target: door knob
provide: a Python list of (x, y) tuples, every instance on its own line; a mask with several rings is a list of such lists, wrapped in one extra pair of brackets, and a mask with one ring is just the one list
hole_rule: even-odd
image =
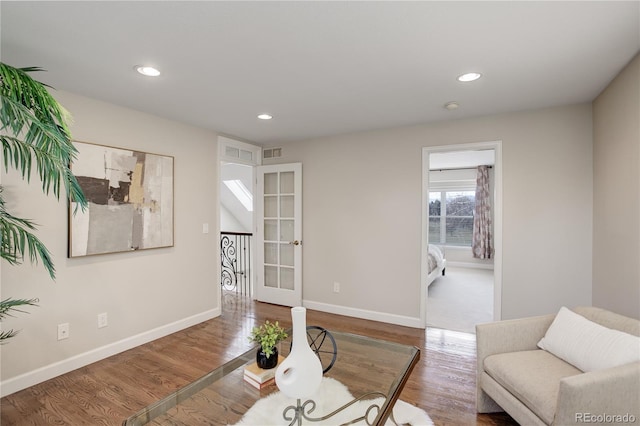
[(296, 240), (292, 241), (288, 243), (291, 244), (296, 245), (296, 246), (301, 244), (303, 242)]

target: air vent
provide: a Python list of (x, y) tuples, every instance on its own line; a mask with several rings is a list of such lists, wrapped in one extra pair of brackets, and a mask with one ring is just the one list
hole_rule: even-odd
[(263, 150), (263, 158), (265, 159), (276, 158), (280, 158), (282, 155), (282, 149), (280, 148), (269, 148)]

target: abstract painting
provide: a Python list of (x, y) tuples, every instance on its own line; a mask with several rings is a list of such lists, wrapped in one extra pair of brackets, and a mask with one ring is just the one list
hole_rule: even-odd
[(88, 207), (84, 212), (71, 202), (69, 216), (69, 257), (75, 257), (173, 246), (173, 157), (81, 142), (73, 142), (79, 153), (70, 168), (82, 188), (88, 202)]

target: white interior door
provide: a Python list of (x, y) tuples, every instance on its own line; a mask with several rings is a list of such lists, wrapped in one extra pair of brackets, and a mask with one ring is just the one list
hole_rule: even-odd
[(257, 171), (256, 205), (257, 231), (257, 275), (255, 296), (257, 300), (287, 306), (302, 306), (302, 164), (298, 163), (258, 166)]

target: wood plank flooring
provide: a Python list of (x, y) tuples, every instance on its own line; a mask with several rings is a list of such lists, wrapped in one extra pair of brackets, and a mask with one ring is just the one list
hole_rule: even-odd
[[(17, 425), (121, 425), (123, 420), (133, 413), (199, 377), (250, 348), (247, 338), (253, 326), (267, 319), (289, 327), (291, 323), (289, 308), (250, 301), (227, 292), (223, 298), (223, 315), (219, 317), (79, 369), (0, 399), (0, 422), (2, 426)], [(421, 330), (307, 310), (307, 323), (331, 329), (349, 332), (417, 346), (421, 349), (421, 358), (399, 398), (426, 410), (437, 425), (517, 425), (507, 414), (477, 415), (475, 411), (475, 335), (431, 328)]]

